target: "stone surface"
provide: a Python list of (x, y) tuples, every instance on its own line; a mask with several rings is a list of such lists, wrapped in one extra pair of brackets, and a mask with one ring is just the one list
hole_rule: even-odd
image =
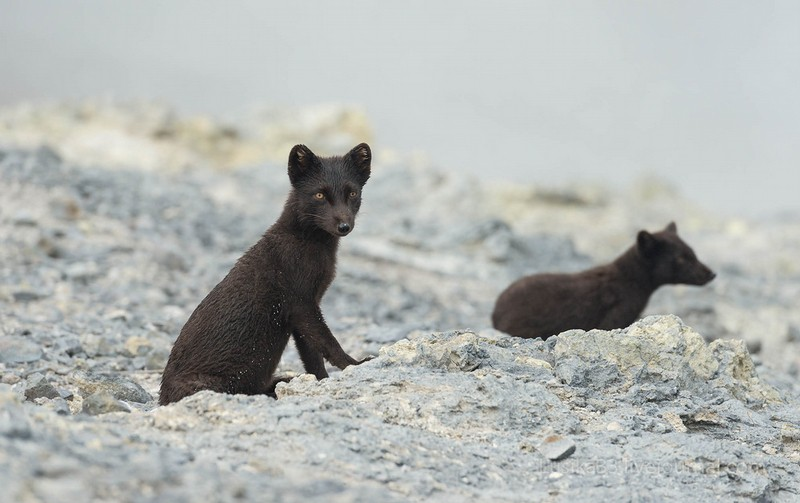
[(27, 399), (32, 401), (38, 398), (47, 398), (52, 399), (61, 397), (57, 389), (40, 373), (36, 373), (28, 377), (24, 394)]
[[(11, 501), (264, 501), (343, 502), (359, 501), (796, 500), (800, 489), (799, 292), (800, 220), (791, 216), (755, 223), (702, 212), (670, 191), (611, 188), (579, 183), (566, 187), (504, 186), (434, 169), (421, 160), (374, 145), (375, 163), (354, 232), (340, 242), (337, 277), (322, 302), (326, 320), (345, 350), (355, 357), (378, 356), (318, 382), (305, 374), (294, 347), (287, 348), (278, 372), (299, 377), (276, 388), (279, 399), (199, 393), (167, 408), (155, 406), (160, 378), (172, 343), (195, 306), (277, 217), (288, 189), (284, 158), (292, 141), (346, 151), (334, 130), (355, 115), (316, 109), (293, 117), (265, 114), (230, 131), (220, 124), (165, 114), (162, 108), (94, 104), (0, 111), (0, 486)], [(574, 271), (611, 259), (631, 244), (638, 229), (660, 229), (670, 220), (718, 276), (707, 288), (667, 287), (655, 293), (640, 323), (616, 331), (569, 331), (547, 341), (514, 339), (488, 327), (495, 296), (519, 275), (543, 271)], [(43, 396), (26, 400), (36, 385), (49, 385)], [(276, 140), (258, 147), (267, 130)], [(351, 135), (364, 134), (356, 119)]]
[(91, 395), (100, 392), (105, 392), (117, 399), (122, 400), (139, 403), (145, 403), (152, 400), (152, 396), (137, 383), (120, 375), (114, 375), (96, 374), (78, 370), (73, 372), (69, 376), (70, 380), (79, 388), (84, 395)]
[(565, 459), (574, 453), (576, 449), (576, 445), (575, 442), (568, 438), (557, 435), (551, 435), (544, 438), (538, 447), (538, 450), (548, 459), (552, 461), (559, 461)]
[(0, 385), (0, 437), (4, 437), (5, 441), (16, 439), (29, 439), (32, 435), (31, 425), (26, 412), (21, 404), (21, 399), (18, 394), (13, 393), (7, 385)]
[(129, 412), (132, 410), (121, 401), (115, 398), (113, 394), (105, 390), (101, 390), (94, 393), (85, 398), (82, 406), (82, 410), (85, 414), (94, 415), (104, 414), (112, 412)]
[(19, 363), (27, 363), (34, 362), (40, 359), (42, 355), (42, 350), (39, 344), (35, 341), (25, 338), (14, 336), (0, 336), (0, 362), (8, 364)]

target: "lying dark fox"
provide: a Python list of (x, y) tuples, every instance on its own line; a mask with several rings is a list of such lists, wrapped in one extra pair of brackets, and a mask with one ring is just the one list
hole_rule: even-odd
[(169, 404), (204, 389), (233, 394), (272, 394), (276, 383), (273, 374), (290, 337), (293, 337), (306, 371), (321, 379), (328, 376), (324, 360), (341, 369), (361, 363), (346, 354), (325, 323), (320, 308), (320, 301), (335, 275), (336, 254), (339, 238), (351, 232), (361, 202), (361, 192), (370, 175), (371, 153), (368, 145), (360, 144), (343, 157), (320, 158), (304, 145), (296, 145), (289, 154), (288, 173), (292, 188), (281, 215), (257, 243), (242, 256), (228, 274), (198, 306), (187, 321), (175, 343), (163, 374), (159, 404)]
[(528, 338), (540, 337), (544, 339), (570, 329), (610, 329), (627, 327), (639, 317), (653, 292), (661, 285), (670, 284), (704, 285), (714, 278), (715, 274), (698, 260), (691, 248), (678, 237), (675, 223), (670, 223), (664, 230), (652, 234), (643, 230), (638, 233), (636, 244), (611, 263), (574, 274), (540, 274), (524, 277), (511, 284), (497, 299), (492, 317), (493, 327), (514, 336)]

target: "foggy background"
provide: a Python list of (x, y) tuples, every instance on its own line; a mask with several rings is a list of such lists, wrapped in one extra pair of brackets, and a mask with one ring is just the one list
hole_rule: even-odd
[(719, 213), (752, 217), (800, 211), (800, 2), (681, 1), (549, 2), (412, 1), (394, 2), (153, 1), (0, 1), (0, 106), (29, 101), (105, 96), (161, 100), (185, 113), (205, 113), (231, 120), (257, 105), (307, 105), (328, 102), (363, 105), (374, 128), (376, 148), (389, 147), (405, 152), (421, 150), (439, 167), (473, 173), (483, 178), (554, 184), (577, 180), (602, 181), (612, 186), (626, 185), (637, 177), (650, 173), (672, 182), (688, 198)]

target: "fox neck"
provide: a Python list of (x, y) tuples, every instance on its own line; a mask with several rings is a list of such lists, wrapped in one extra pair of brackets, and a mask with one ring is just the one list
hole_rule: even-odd
[(620, 256), (613, 262), (614, 267), (619, 271), (621, 277), (637, 289), (647, 293), (652, 293), (661, 285), (653, 278), (650, 268), (646, 261), (639, 252), (636, 246), (633, 246)]
[(316, 225), (312, 219), (304, 218), (303, 206), (298, 203), (294, 194), (292, 193), (285, 203), (284, 208), (276, 223), (280, 227), (284, 229), (288, 232), (306, 240), (333, 246), (335, 249), (338, 245), (339, 237), (331, 234)]

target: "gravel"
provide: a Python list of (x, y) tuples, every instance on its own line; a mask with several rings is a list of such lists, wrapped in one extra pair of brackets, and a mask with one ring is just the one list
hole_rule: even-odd
[[(228, 170), (215, 167), (214, 143), (201, 145), (172, 166), (169, 155), (146, 156), (156, 145), (161, 153), (192, 145), (191, 124), (181, 123), (181, 138), (131, 130), (138, 115), (121, 110), (100, 114), (105, 128), (132, 141), (115, 144), (113, 154), (90, 156), (43, 132), (39, 147), (0, 136), (0, 282), (0, 482), (11, 501), (420, 501), (727, 500), (794, 501), (800, 492), (800, 412), (799, 357), (800, 218), (785, 215), (758, 222), (731, 219), (702, 210), (654, 180), (616, 189), (587, 184), (553, 187), (489, 184), (434, 168), (416, 158), (379, 149), (354, 232), (341, 242), (337, 277), (322, 303), (326, 319), (345, 350), (354, 357), (378, 356), (318, 382), (305, 374), (294, 348), (287, 349), (278, 371), (299, 376), (277, 388), (278, 399), (202, 392), (167, 407), (157, 407), (159, 379), (172, 343), (194, 307), (278, 215), (289, 187), (284, 163), (266, 160)], [(674, 219), (682, 236), (719, 276), (708, 287), (664, 287), (653, 296), (642, 320), (621, 331), (569, 331), (547, 341), (515, 339), (490, 328), (489, 314), (498, 293), (520, 275), (546, 271), (574, 271), (612, 259), (632, 243), (637, 230), (661, 228)], [(225, 160), (237, 159), (236, 138), (248, 138), (248, 129), (225, 136)], [(0, 114), (5, 132), (13, 130), (14, 120)], [(74, 128), (97, 126), (87, 114)]]

